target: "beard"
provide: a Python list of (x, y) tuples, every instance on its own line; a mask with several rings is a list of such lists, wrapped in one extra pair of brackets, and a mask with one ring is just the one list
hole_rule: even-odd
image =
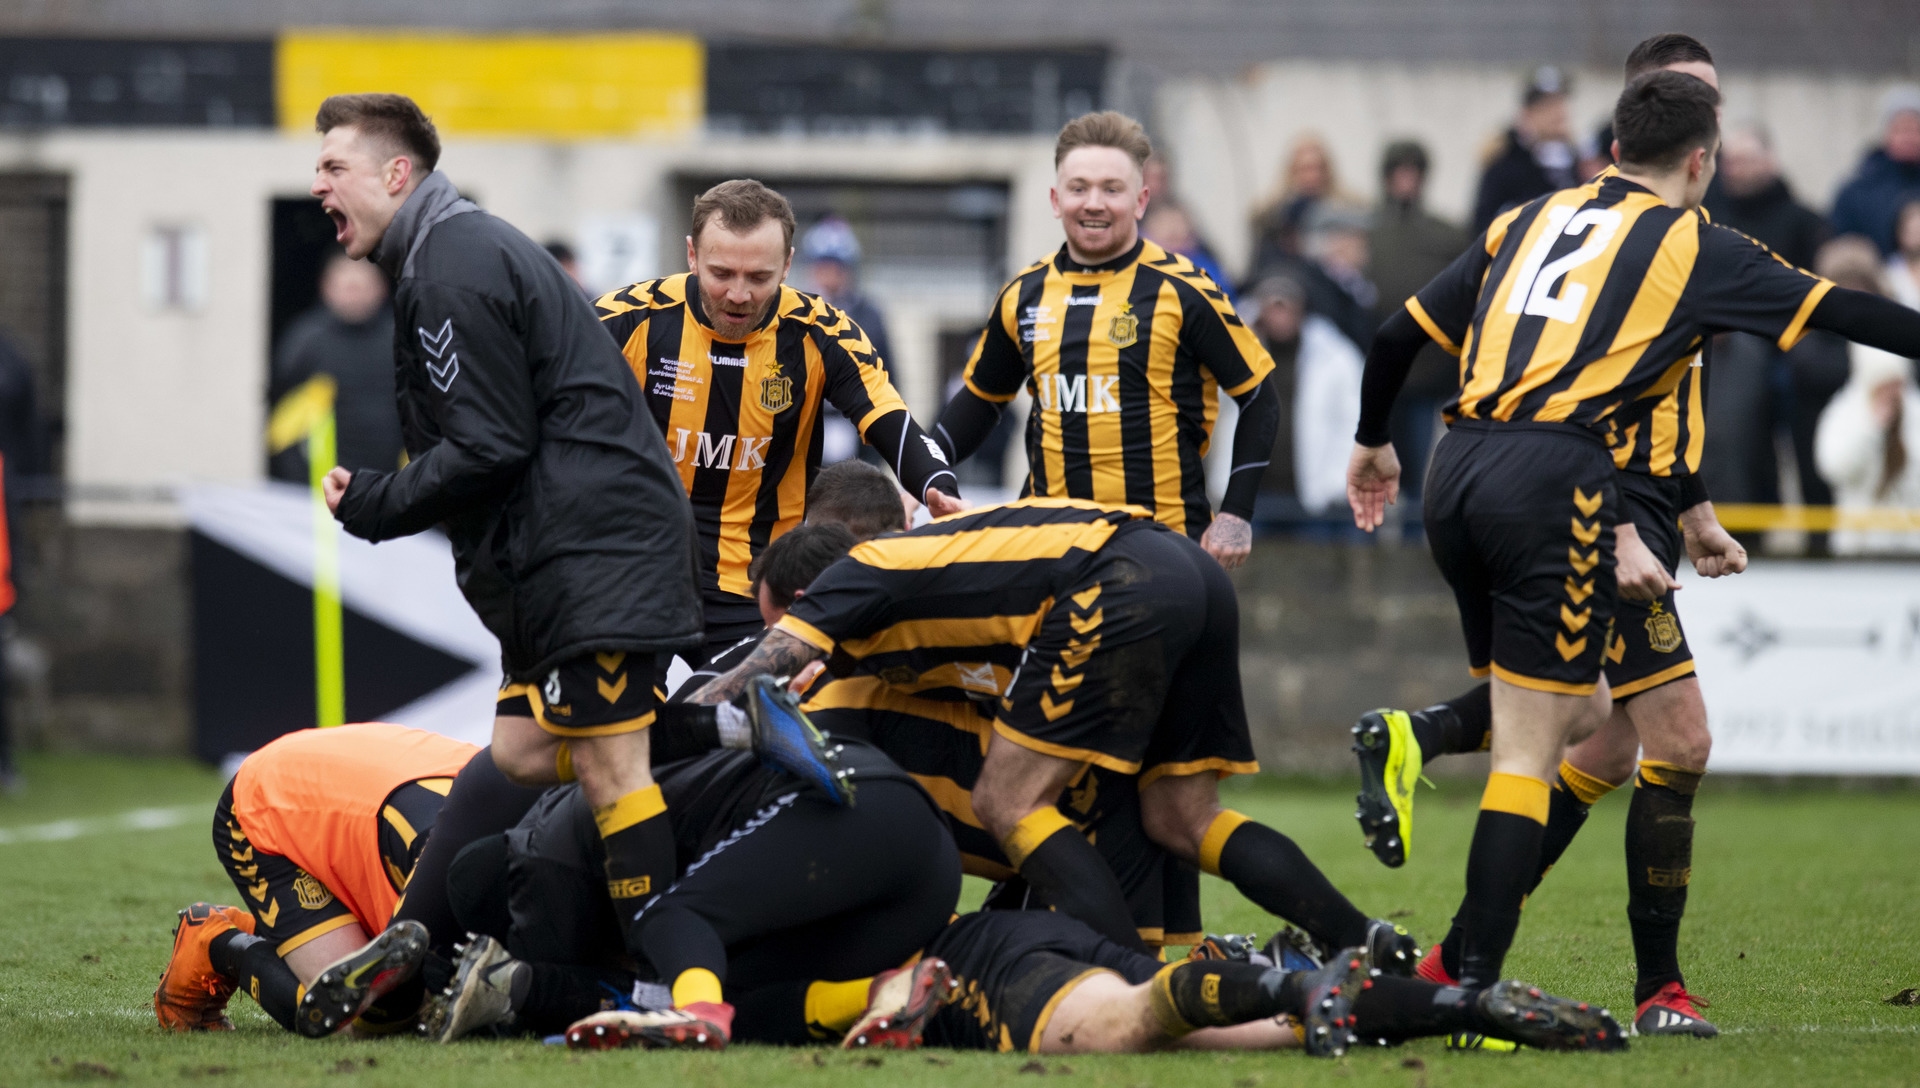
[(702, 284), (701, 301), (710, 326), (722, 339), (743, 340), (762, 323), (779, 296), (777, 288), (746, 318), (736, 318), (724, 309), (726, 304), (724, 295), (717, 297), (709, 293)]

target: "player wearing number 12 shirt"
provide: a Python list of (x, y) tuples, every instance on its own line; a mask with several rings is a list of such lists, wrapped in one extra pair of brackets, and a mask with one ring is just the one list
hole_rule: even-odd
[(1359, 526), (1372, 530), (1397, 489), (1398, 465), (1387, 442), (1386, 415), (1415, 352), (1430, 339), (1461, 357), (1461, 391), (1446, 411), (1450, 429), (1437, 450), (1424, 497), (1430, 546), (1457, 597), (1473, 670), (1493, 675), (1492, 767), (1469, 857), (1459, 979), (1464, 986), (1485, 986), (1497, 978), (1539, 859), (1553, 780), (1566, 742), (1604, 715), (1606, 695), (1599, 682), (1616, 599), (1613, 530), (1619, 516), (1613, 450), (1634, 444), (1708, 335), (1731, 330), (1755, 333), (1789, 348), (1810, 328), (1823, 328), (1898, 353), (1920, 350), (1920, 317), (1887, 301), (1844, 289), (1789, 265), (1744, 235), (1709, 223), (1696, 209), (1712, 176), (1718, 133), (1718, 92), (1695, 77), (1662, 69), (1632, 80), (1615, 107), (1620, 172), (1542, 198), (1497, 218), (1482, 238), (1384, 325), (1368, 358), (1348, 490)]

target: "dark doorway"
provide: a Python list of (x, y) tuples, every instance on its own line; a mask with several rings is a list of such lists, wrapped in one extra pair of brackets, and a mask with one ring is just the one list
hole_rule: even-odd
[(341, 249), (336, 242), (334, 225), (315, 199), (305, 196), (296, 198), (277, 198), (272, 201), (270, 313), (268, 353), (270, 358), (289, 325), (299, 316), (317, 303), (320, 277), (327, 260)]
[(64, 460), (64, 417), (66, 368), (68, 177), (49, 173), (0, 173), (0, 237), (7, 241), (0, 249), (0, 334), (28, 365), (33, 377), (36, 411), (33, 433), (17, 447), (9, 440), (9, 484), (20, 493), (8, 495), (9, 500), (55, 498)]

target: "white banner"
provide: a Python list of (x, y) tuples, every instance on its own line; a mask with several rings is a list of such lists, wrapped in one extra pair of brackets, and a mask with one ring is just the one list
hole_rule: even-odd
[(1709, 769), (1725, 773), (1920, 775), (1920, 563), (1825, 563), (1761, 560), (1742, 575), (1709, 581), (1685, 571), (1677, 609), (1696, 660), (1714, 741)]

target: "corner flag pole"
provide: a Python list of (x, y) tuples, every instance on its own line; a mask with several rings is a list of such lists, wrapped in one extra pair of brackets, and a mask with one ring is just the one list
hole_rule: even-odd
[(316, 722), (321, 728), (344, 723), (344, 647), (339, 575), (339, 530), (324, 499), (323, 480), (337, 461), (335, 403), (337, 384), (329, 374), (315, 376), (282, 397), (271, 413), (267, 434), (269, 451), (276, 455), (304, 440), (308, 456), (314, 553), (313, 568)]
[(335, 414), (329, 397), (327, 406), (315, 415), (306, 439), (311, 484), (314, 555), (313, 580), (313, 608), (317, 725), (323, 728), (342, 724), (345, 720), (344, 699), (344, 649), (342, 608), (340, 595), (338, 526), (324, 499), (323, 480), (336, 462)]

